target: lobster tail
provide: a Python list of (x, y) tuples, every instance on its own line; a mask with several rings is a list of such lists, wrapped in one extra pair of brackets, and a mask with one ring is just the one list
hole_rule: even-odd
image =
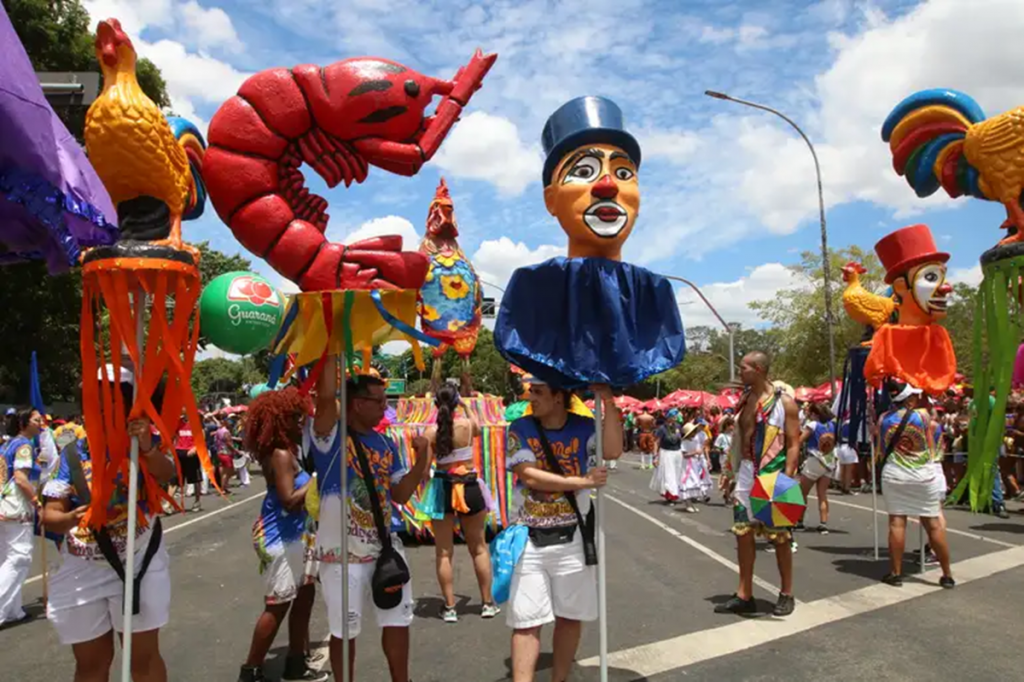
[(978, 173), (968, 162), (964, 154), (964, 142), (969, 127), (986, 119), (978, 103), (964, 93), (946, 89), (929, 89), (912, 94), (897, 105), (886, 119), (882, 127), (882, 139), (890, 144), (895, 172), (906, 177), (908, 183), (919, 197), (929, 196), (942, 187), (951, 198), (966, 195), (985, 197), (978, 185)]
[(206, 201), (207, 192), (202, 176), (202, 168), (207, 146), (206, 142), (202, 134), (194, 124), (183, 118), (168, 115), (167, 119), (175, 137), (184, 150), (188, 158), (193, 182), (186, 204), (186, 209), (182, 217), (183, 220), (191, 220), (199, 218), (203, 214)]

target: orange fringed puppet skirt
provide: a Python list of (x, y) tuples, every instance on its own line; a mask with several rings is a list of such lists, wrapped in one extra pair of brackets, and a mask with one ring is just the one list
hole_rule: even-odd
[[(194, 434), (203, 431), (190, 381), (199, 333), (197, 303), (201, 290), (198, 269), (191, 262), (161, 257), (102, 257), (96, 249), (83, 259), (83, 292), (81, 322), (82, 396), (87, 437), (94, 464), (91, 507), (82, 523), (98, 529), (107, 522), (107, 506), (118, 482), (128, 481), (130, 444), (125, 416), (149, 418), (159, 433), (163, 450), (174, 457), (180, 481), (184, 479), (172, 445), (183, 410)], [(158, 510), (163, 499), (175, 504), (140, 460), (142, 477), (139, 500), (145, 500), (150, 510)], [(130, 357), (134, 374), (134, 401), (128, 413), (118, 383), (121, 376), (122, 350)], [(213, 467), (203, 439), (196, 438), (196, 447), (203, 467), (210, 479), (215, 480)], [(151, 397), (163, 377), (167, 376), (161, 409), (157, 411)], [(110, 328), (97, 324), (105, 307)], [(144, 324), (143, 343), (138, 343), (138, 324)], [(138, 523), (146, 524), (146, 515), (139, 513)], [(109, 364), (113, 371), (100, 371)], [(148, 312), (143, 302), (151, 302)], [(133, 306), (134, 299), (144, 305)]]
[(884, 325), (875, 332), (870, 353), (865, 364), (865, 377), (870, 384), (876, 384), (890, 376), (899, 378), (932, 395), (942, 394), (952, 385), (957, 366), (953, 347), (946, 328), (936, 324), (924, 325)]

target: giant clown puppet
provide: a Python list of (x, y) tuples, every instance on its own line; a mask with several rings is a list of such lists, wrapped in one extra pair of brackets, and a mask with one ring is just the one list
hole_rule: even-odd
[(515, 271), (501, 305), (495, 331), (497, 348), (508, 361), (546, 382), (569, 389), (593, 383), (624, 387), (679, 364), (686, 350), (683, 329), (671, 284), (660, 276), (621, 260), (623, 246), (635, 226), (640, 206), (639, 170), (642, 150), (634, 137), (625, 130), (621, 111), (615, 103), (600, 97), (580, 97), (565, 104), (549, 117), (541, 137), (547, 156), (543, 169), (544, 204), (568, 238), (568, 258), (560, 257)]
[(889, 376), (895, 376), (933, 395), (941, 395), (953, 382), (956, 371), (956, 360), (948, 331), (936, 322), (945, 317), (951, 286), (946, 280), (948, 253), (938, 252), (930, 228), (924, 225), (913, 225), (889, 234), (876, 244), (875, 250), (886, 270), (886, 283), (892, 286), (897, 308), (898, 323), (883, 325), (877, 329), (865, 367), (865, 376), (873, 385)]

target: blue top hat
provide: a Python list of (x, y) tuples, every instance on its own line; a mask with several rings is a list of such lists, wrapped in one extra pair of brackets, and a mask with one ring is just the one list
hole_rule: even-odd
[(641, 159), (641, 151), (636, 139), (625, 130), (622, 112), (614, 102), (603, 97), (586, 96), (574, 99), (564, 104), (549, 117), (542, 134), (542, 143), (547, 156), (543, 170), (544, 187), (549, 185), (556, 167), (567, 152), (588, 143), (601, 143), (612, 144), (623, 149), (639, 169)]

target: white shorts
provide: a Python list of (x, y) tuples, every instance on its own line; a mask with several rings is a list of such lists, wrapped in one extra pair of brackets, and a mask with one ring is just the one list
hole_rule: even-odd
[(837, 446), (837, 456), (839, 463), (844, 465), (857, 464), (859, 460), (858, 454), (856, 449), (848, 445), (844, 444)]
[(300, 540), (287, 544), (280, 553), (273, 557), (271, 561), (264, 570), (263, 575), (265, 582), (265, 603), (269, 605), (287, 603), (295, 600), (299, 588), (312, 582), (307, 578), (306, 569), (307, 564), (306, 557), (307, 552), (303, 542)]
[(800, 473), (810, 481), (816, 481), (823, 477), (832, 478), (834, 473), (834, 469), (825, 466), (817, 456), (809, 455), (805, 461)]
[[(53, 625), (62, 644), (69, 645), (91, 641), (113, 630), (119, 633), (123, 632), (123, 583), (105, 560), (90, 560), (68, 555), (58, 571), (50, 577), (47, 617)], [(140, 593), (140, 611), (132, 617), (132, 632), (145, 632), (159, 629), (168, 624), (171, 598), (171, 586), (166, 549), (162, 546), (156, 553), (142, 581)], [(136, 556), (136, 566), (140, 566), (145, 546)]]
[(540, 626), (554, 621), (556, 617), (581, 621), (594, 621), (598, 617), (597, 600), (596, 567), (585, 565), (581, 532), (577, 530), (573, 543), (539, 548), (529, 541), (514, 571), (510, 588), (510, 597), (506, 620), (509, 627), (516, 629), (524, 629)]
[[(411, 581), (404, 586), (402, 592), (402, 603), (394, 608), (385, 610), (379, 609), (373, 602), (371, 590), (371, 580), (375, 567), (375, 562), (349, 564), (349, 639), (355, 639), (360, 634), (364, 603), (374, 610), (378, 628), (393, 627), (410, 627), (414, 617), (414, 602), (411, 585)], [(342, 606), (342, 564), (321, 562), (319, 570), (322, 591), (327, 607), (329, 627), (332, 636), (339, 639), (343, 637)], [(399, 553), (405, 559), (405, 552), (398, 546)]]

